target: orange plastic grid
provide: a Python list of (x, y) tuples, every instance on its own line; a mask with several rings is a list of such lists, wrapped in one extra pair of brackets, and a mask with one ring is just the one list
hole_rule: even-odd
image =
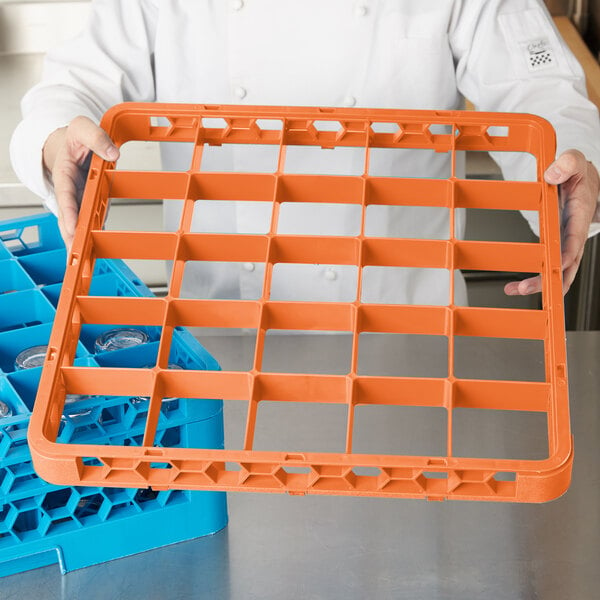
[[(28, 436), (36, 469), (43, 478), (60, 484), (330, 494), (533, 502), (559, 497), (569, 486), (572, 459), (561, 280), (559, 212), (556, 189), (543, 182), (542, 174), (555, 155), (554, 131), (545, 120), (530, 115), (460, 112), (146, 104), (126, 104), (111, 108), (101, 123), (118, 145), (134, 140), (192, 143), (190, 168), (181, 172), (127, 172), (93, 157), (72, 253)], [(362, 268), (369, 266), (416, 267), (542, 273), (542, 310), (455, 306), (453, 276), (447, 306), (361, 303)], [(447, 454), (435, 456), (353, 454), (354, 411), (362, 405), (432, 407), (447, 411)], [(547, 417), (548, 456), (539, 461), (456, 456), (453, 447), (453, 412), (464, 407), (495, 411), (530, 411)], [(123, 447), (56, 444), (65, 393), (146, 396), (151, 397), (143, 447)], [(243, 449), (155, 448), (153, 444), (162, 399), (174, 396), (214, 398), (247, 403), (247, 422)], [(252, 448), (259, 404), (264, 401), (344, 404), (346, 444), (344, 453), (258, 451)], [(447, 336), (449, 368), (445, 377), (362, 376), (357, 370), (359, 334), (368, 332)], [(544, 346), (545, 374), (544, 381), (511, 381), (458, 378), (454, 370), (454, 336), (537, 340)], [(172, 331), (178, 326), (256, 329), (257, 333), (253, 365), (245, 372), (167, 371)], [(352, 333), (351, 371), (338, 375), (262, 371), (266, 332), (277, 329)], [(89, 368), (72, 365), (81, 326), (89, 323), (158, 326), (162, 331), (155, 368)], [(351, 302), (273, 301), (269, 296), (273, 267), (278, 263), (328, 263), (358, 266), (357, 296)], [(179, 297), (185, 263), (192, 260), (265, 262), (263, 296), (255, 300), (204, 300)], [(173, 260), (169, 292), (165, 298), (89, 297), (87, 293), (95, 258)], [(451, 217), (448, 240), (371, 238), (364, 231), (366, 208), (373, 205), (446, 207)], [(465, 241), (454, 238), (456, 208), (538, 211), (540, 223), (540, 243)], [(356, 236), (278, 235), (278, 212), (285, 202), (356, 204), (362, 212), (361, 229)], [(271, 205), (271, 227), (266, 234), (196, 233), (189, 231), (195, 202), (203, 199), (265, 202)], [(185, 200), (178, 232), (102, 231), (111, 198)], [(373, 148), (416, 148), (452, 154), (452, 173), (445, 179), (377, 177), (369, 174), (369, 158)], [(536, 182), (468, 180), (456, 177), (456, 157), (464, 150), (528, 152), (537, 160)], [(285, 151), (293, 145), (320, 148), (355, 147), (364, 148), (364, 173), (356, 175), (292, 174), (285, 171)], [(203, 172), (203, 151), (227, 144), (274, 145), (279, 155), (275, 172)]]

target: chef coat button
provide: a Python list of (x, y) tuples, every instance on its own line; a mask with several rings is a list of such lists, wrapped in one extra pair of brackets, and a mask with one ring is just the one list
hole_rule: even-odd
[(363, 17), (367, 15), (368, 11), (368, 10), (367, 6), (363, 4), (360, 4), (356, 6), (355, 11), (356, 15), (360, 17)]
[(333, 281), (337, 279), (337, 275), (336, 271), (330, 268), (325, 270), (324, 277), (329, 281)]
[(255, 264), (251, 262), (245, 262), (243, 266), (244, 269), (249, 272), (253, 272), (255, 269)]
[(344, 98), (343, 102), (344, 106), (349, 107), (353, 107), (356, 103), (356, 98), (353, 96), (349, 95)]
[(231, 5), (232, 10), (237, 11), (241, 10), (243, 8), (244, 4), (243, 0), (232, 0)]
[(237, 98), (242, 99), (246, 96), (247, 92), (246, 89), (240, 86), (238, 86), (234, 89), (234, 93)]

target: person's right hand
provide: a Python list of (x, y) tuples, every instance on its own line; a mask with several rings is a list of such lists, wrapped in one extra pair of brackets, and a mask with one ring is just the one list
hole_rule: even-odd
[(108, 161), (116, 161), (119, 156), (119, 151), (106, 132), (87, 117), (81, 116), (74, 118), (68, 126), (55, 130), (47, 139), (43, 149), (43, 163), (53, 184), (58, 206), (58, 218), (61, 234), (69, 251), (73, 240), (82, 196), (92, 152)]

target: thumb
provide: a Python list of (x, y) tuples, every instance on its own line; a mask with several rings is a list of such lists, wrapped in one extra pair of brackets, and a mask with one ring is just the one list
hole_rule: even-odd
[(83, 116), (78, 116), (69, 124), (68, 133), (72, 139), (81, 144), (105, 160), (112, 161), (118, 159), (120, 154), (118, 149), (105, 131), (94, 123), (91, 119)]
[(571, 150), (567, 150), (560, 155), (546, 170), (544, 174), (544, 178), (547, 183), (556, 185), (564, 183), (573, 176), (579, 174), (583, 174), (587, 165), (585, 158), (579, 151)]

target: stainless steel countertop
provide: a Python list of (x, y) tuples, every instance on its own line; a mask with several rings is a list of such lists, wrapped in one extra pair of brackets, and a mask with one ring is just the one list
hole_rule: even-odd
[[(572, 427), (576, 442), (572, 484), (565, 496), (544, 505), (526, 505), (451, 501), (439, 503), (418, 500), (238, 493), (229, 494), (230, 525), (218, 534), (61, 575), (57, 564), (0, 580), (1, 600), (38, 598), (53, 599), (147, 599), (174, 600), (194, 598), (275, 599), (381, 598), (443, 600), (492, 598), (496, 600), (591, 600), (598, 597), (600, 542), (600, 406), (598, 400), (600, 385), (600, 332), (573, 332), (568, 335), (569, 373)], [(492, 344), (473, 353), (474, 367), (495, 377), (500, 364), (507, 374), (524, 373), (536, 379), (541, 367), (536, 349), (519, 344), (503, 350)], [(306, 352), (312, 343), (309, 336), (281, 336), (273, 344), (272, 367), (276, 369), (280, 356), (297, 361), (298, 369), (320, 369), (313, 353)], [(205, 344), (226, 368), (245, 368), (252, 340), (231, 337), (206, 339)], [(506, 427), (520, 451), (537, 453), (541, 443), (536, 429), (509, 422)], [(323, 369), (343, 369), (345, 358), (338, 336), (326, 336)], [(238, 435), (243, 423), (238, 403), (226, 402), (227, 440)], [(383, 371), (411, 354), (383, 352), (371, 363)], [(436, 434), (435, 430), (419, 429), (417, 419), (405, 434), (416, 442)], [(386, 423), (378, 423), (365, 433), (365, 443), (387, 436)], [(427, 361), (435, 369), (444, 359), (430, 348)], [(329, 416), (324, 413), (319, 432), (327, 431)], [(271, 443), (288, 443), (288, 439), (278, 440), (275, 433)]]

